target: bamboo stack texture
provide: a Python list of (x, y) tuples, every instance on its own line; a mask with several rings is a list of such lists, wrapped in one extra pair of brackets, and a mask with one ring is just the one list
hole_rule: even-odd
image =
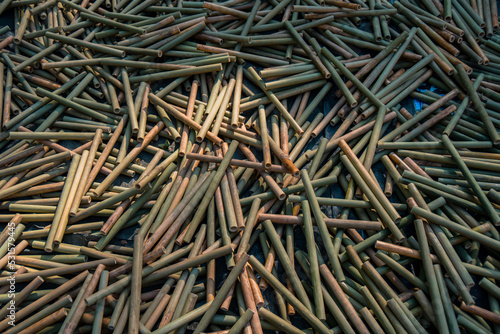
[(500, 38), (497, 2), (492, 0), (236, 0), (220, 1), (164, 0), (0, 0), (0, 333), (258, 334), (271, 333), (500, 333), (500, 72)]

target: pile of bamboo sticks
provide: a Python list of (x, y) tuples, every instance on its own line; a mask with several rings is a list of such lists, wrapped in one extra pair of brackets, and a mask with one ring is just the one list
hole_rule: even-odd
[[(0, 17), (14, 22), (13, 28), (0, 25), (0, 222), (6, 225), (0, 235), (0, 333), (260, 333), (278, 331), (289, 333), (500, 333), (500, 235), (497, 228), (500, 224), (500, 39), (496, 0), (402, 0), (391, 3), (385, 0), (231, 0), (222, 2), (175, 0), (3, 0), (0, 4)], [(89, 244), (76, 244), (77, 234), (85, 234)], [(335, 207), (336, 217), (325, 215), (326, 206)], [(133, 235), (133, 244), (122, 243), (124, 235)]]

